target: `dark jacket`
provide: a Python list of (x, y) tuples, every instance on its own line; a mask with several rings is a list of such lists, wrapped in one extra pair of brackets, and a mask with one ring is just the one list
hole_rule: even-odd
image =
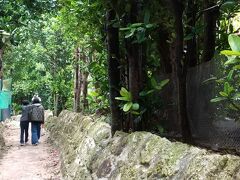
[(27, 105), (23, 105), (22, 108), (22, 115), (20, 119), (20, 121), (28, 121), (28, 114), (30, 107), (30, 105), (25, 106)]
[(38, 108), (38, 110), (36, 114), (34, 115), (36, 116), (29, 116), (35, 119), (31, 119), (31, 120), (29, 119), (30, 122), (39, 122), (44, 123), (44, 110), (43, 106), (39, 103), (35, 103), (37, 104), (32, 104), (30, 107), (29, 111), (32, 111), (32, 114), (34, 114), (33, 111), (34, 113), (33, 109), (36, 108)]

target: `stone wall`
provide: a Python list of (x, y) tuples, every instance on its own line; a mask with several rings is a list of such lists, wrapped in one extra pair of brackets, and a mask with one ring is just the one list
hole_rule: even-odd
[(111, 139), (111, 132), (109, 124), (103, 122), (101, 118), (97, 118), (93, 116), (85, 116), (67, 111), (63, 111), (58, 117), (50, 117), (46, 123), (46, 126), (50, 133), (51, 138), (59, 148), (61, 152), (62, 162), (61, 168), (64, 179), (70, 180), (74, 179), (89, 180), (105, 180), (109, 179), (116, 180), (143, 180), (174, 179), (178, 180), (185, 179), (222, 179), (226, 180), (235, 179), (240, 179), (240, 158), (232, 155), (222, 155), (202, 149), (178, 142), (173, 142), (147, 132), (136, 132), (129, 134), (118, 132)]

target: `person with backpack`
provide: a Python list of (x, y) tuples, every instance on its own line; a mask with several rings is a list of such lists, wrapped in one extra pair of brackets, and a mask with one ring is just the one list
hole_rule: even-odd
[(23, 100), (22, 103), (22, 111), (21, 115), (22, 113), (20, 120), (20, 144), (21, 146), (25, 145), (28, 141), (28, 133), (29, 125), (28, 116), (29, 106), (30, 108), (29, 104), (30, 104), (28, 100)]
[(32, 127), (31, 125), (32, 139), (32, 145), (38, 145), (39, 143), (40, 136), (41, 130), (41, 124), (44, 124), (44, 108), (41, 103), (40, 99), (38, 97), (34, 97), (32, 100), (32, 104), (30, 109), (29, 112), (29, 122), (31, 122)]

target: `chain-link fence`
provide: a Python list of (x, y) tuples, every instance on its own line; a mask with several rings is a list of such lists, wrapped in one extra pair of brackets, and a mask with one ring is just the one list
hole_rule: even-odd
[[(198, 144), (215, 150), (224, 149), (238, 150), (240, 147), (240, 112), (231, 110), (224, 102), (213, 103), (209, 101), (219, 95), (220, 90), (215, 80), (209, 80), (214, 78), (223, 76), (223, 72), (220, 64), (217, 60), (213, 60), (189, 69), (187, 76), (187, 104), (188, 118), (190, 123), (193, 140)], [(170, 78), (170, 83), (163, 90), (160, 95), (164, 103), (164, 108), (159, 110), (154, 118), (155, 122), (162, 126), (165, 131), (164, 135), (170, 137), (176, 138), (181, 137), (181, 126), (177, 119), (177, 99), (176, 86), (171, 75), (165, 75), (164, 77), (160, 77), (160, 79)]]

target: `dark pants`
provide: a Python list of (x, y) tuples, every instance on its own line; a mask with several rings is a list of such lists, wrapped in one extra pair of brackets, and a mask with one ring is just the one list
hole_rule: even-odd
[[(27, 121), (20, 121), (20, 126), (21, 132), (20, 139), (20, 143), (24, 143), (25, 141), (25, 144), (28, 140), (28, 134), (29, 122)], [(24, 136), (25, 134), (25, 138), (24, 140)]]
[(32, 135), (32, 144), (34, 144), (38, 143), (38, 141), (40, 138), (41, 124), (40, 122), (32, 122), (32, 129), (31, 127)]

